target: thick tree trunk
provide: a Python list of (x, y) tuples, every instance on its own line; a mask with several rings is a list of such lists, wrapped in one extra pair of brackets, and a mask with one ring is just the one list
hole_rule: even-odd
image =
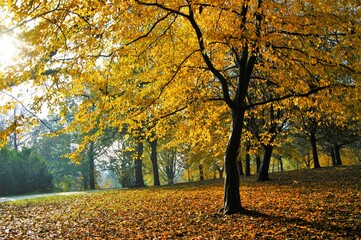
[(95, 188), (95, 166), (94, 162), (95, 158), (94, 146), (94, 142), (91, 141), (89, 144), (88, 154), (89, 166), (89, 188), (92, 190), (96, 189)]
[(251, 146), (250, 143), (247, 143), (246, 147), (246, 151), (245, 166), (245, 174), (246, 176), (250, 176), (251, 175), (250, 170), (250, 158), (249, 151)]
[(239, 174), (241, 176), (245, 175), (243, 169), (243, 167), (242, 160), (238, 160), (238, 164)]
[(157, 158), (157, 139), (153, 139), (155, 140), (150, 141), (151, 151), (151, 159), (153, 172), (154, 186), (160, 186), (159, 172)]
[(82, 171), (83, 182), (83, 186), (84, 190), (88, 190), (89, 188), (89, 182), (88, 173), (87, 173), (84, 171)]
[(135, 161), (135, 186), (137, 187), (141, 187), (145, 186), (143, 178), (142, 165), (142, 161), (143, 149), (144, 147), (142, 142), (138, 142), (137, 153), (137, 158)]
[(336, 142), (333, 147), (334, 149), (335, 159), (336, 165), (340, 166), (341, 164), (342, 166), (342, 162), (340, 152), (340, 147)]
[(310, 139), (312, 148), (312, 152), (314, 164), (314, 168), (319, 168), (321, 167), (319, 162), (317, 150), (317, 146), (316, 133), (313, 131), (311, 131)]
[(236, 111), (232, 113), (232, 128), (231, 132), (226, 149), (224, 165), (225, 170), (224, 191), (224, 197), (223, 206), (222, 210), (224, 214), (231, 214), (243, 211), (242, 210), (240, 195), (239, 190), (239, 176), (237, 162), (238, 154), (240, 143), (243, 124), (244, 111), (237, 112)]
[(269, 180), (269, 176), (268, 173), (271, 159), (273, 148), (273, 146), (271, 145), (264, 145), (264, 156), (260, 169), (258, 179), (258, 181), (264, 181)]
[(255, 162), (256, 160), (256, 173), (259, 174), (260, 167), (261, 163), (261, 159), (260, 155), (256, 155)]

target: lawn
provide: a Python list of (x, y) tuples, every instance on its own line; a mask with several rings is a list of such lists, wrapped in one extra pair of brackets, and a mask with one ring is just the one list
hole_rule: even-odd
[(73, 196), (50, 197), (17, 202), (0, 204), (0, 239), (166, 239), (307, 239), (361, 239), (361, 166), (326, 168), (314, 170), (304, 170), (270, 174), (272, 181), (261, 183), (255, 181), (255, 177), (241, 178), (241, 193), (242, 203), (246, 210), (243, 214), (225, 215), (217, 213), (222, 204), (223, 186), (221, 181), (215, 180), (197, 183), (139, 189), (116, 190)]

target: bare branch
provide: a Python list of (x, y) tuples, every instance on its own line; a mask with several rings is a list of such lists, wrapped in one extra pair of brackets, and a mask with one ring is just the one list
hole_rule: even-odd
[(55, 133), (55, 131), (43, 120), (39, 117), (33, 112), (26, 107), (19, 99), (14, 96), (10, 94), (5, 92), (6, 91), (0, 91), (3, 94), (11, 98), (21, 105), (22, 106), (24, 110), (37, 119), (39, 119), (37, 120), (53, 133)]

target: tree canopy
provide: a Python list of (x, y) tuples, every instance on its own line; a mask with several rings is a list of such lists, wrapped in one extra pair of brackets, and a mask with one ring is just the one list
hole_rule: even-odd
[[(222, 129), (231, 127), (231, 133), (225, 155), (225, 179), (224, 214), (242, 211), (239, 193), (237, 162), (245, 112), (261, 105), (274, 104), (286, 99), (301, 101), (326, 89), (350, 88), (354, 94), (351, 98), (359, 102), (361, 37), (361, 7), (358, 0), (316, 0), (294, 0), (286, 1), (262, 0), (224, 1), (210, 0), (206, 1), (188, 0), (158, 1), (147, 0), (111, 1), (12, 1), (2, 2), (0, 31), (15, 36), (22, 45), (18, 61), (1, 73), (1, 91), (26, 83), (36, 90), (29, 107), (32, 112), (39, 112), (44, 104), (52, 111), (59, 113), (65, 119), (69, 113), (68, 99), (75, 99), (76, 104), (71, 109), (75, 114), (74, 119), (63, 131), (80, 131), (84, 136), (83, 141), (71, 157), (76, 160), (85, 149), (89, 142), (94, 141), (102, 135), (107, 128), (127, 129), (142, 140), (155, 134), (159, 137), (166, 136), (172, 128), (187, 132), (200, 118)], [(25, 116), (16, 123), (20, 125), (26, 124), (29, 120)], [(230, 116), (227, 120), (220, 116), (220, 112)]]

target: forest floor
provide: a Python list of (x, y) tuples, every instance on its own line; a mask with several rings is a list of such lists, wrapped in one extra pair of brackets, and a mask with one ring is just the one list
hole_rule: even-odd
[(255, 177), (242, 177), (240, 190), (243, 207), (248, 210), (243, 214), (225, 215), (218, 213), (223, 197), (223, 186), (221, 181), (206, 181), (197, 183), (135, 189), (104, 191), (81, 195), (47, 197), (4, 203), (0, 203), (0, 239), (361, 239), (361, 166), (353, 166), (294, 171), (270, 174), (272, 181), (259, 183), (255, 181)]

